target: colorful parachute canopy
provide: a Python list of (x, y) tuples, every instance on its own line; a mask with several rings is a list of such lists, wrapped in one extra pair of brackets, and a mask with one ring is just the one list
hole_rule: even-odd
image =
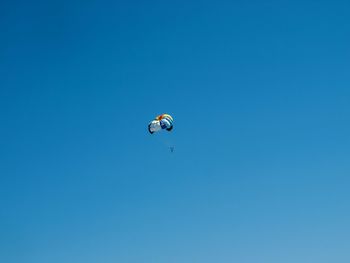
[(171, 115), (167, 114), (163, 114), (158, 116), (148, 124), (148, 131), (152, 134), (155, 132), (157, 132), (163, 129), (167, 129), (165, 130), (170, 131), (173, 129), (173, 119)]

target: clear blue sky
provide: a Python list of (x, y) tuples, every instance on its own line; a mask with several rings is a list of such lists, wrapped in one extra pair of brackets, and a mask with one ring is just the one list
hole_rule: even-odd
[[(350, 5), (347, 1), (96, 1), (61, 0), (57, 1), (1, 1), (0, 13), (0, 261), (4, 263), (70, 263), (83, 262), (212, 263), (311, 263), (350, 263), (350, 73)], [(156, 138), (147, 133), (147, 124), (156, 115), (165, 111), (175, 117), (175, 129), (169, 137), (177, 148), (173, 154)]]

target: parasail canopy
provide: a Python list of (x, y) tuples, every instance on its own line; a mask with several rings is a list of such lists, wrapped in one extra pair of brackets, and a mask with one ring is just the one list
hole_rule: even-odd
[(152, 134), (156, 132), (158, 132), (165, 129), (165, 130), (170, 131), (173, 129), (173, 118), (171, 115), (167, 114), (162, 114), (160, 115), (159, 115), (153, 120), (148, 124), (148, 131)]

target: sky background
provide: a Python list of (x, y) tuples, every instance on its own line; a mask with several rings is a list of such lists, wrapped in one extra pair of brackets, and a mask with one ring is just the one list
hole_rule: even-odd
[[(350, 263), (350, 73), (350, 5), (348, 1), (132, 1), (80, 1), (76, 0), (46, 1), (5, 1), (0, 4), (0, 261), (6, 263), (70, 263), (83, 262), (212, 263), (308, 263)], [(172, 114), (175, 120), (173, 133), (149, 135), (146, 126), (156, 115), (164, 112)], [(167, 140), (176, 148), (172, 154), (162, 141)]]

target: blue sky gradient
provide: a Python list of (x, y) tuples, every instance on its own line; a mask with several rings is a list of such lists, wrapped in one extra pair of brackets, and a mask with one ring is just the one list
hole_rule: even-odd
[[(15, 1), (0, 2), (0, 122), (0, 262), (12, 263), (141, 262), (295, 263), (326, 262), (348, 263), (350, 259), (350, 137), (350, 3), (346, 1), (184, 1)], [(164, 112), (172, 114), (175, 119), (175, 129), (171, 134), (148, 135), (147, 124), (154, 116)], [(163, 140), (176, 146), (172, 155)]]

